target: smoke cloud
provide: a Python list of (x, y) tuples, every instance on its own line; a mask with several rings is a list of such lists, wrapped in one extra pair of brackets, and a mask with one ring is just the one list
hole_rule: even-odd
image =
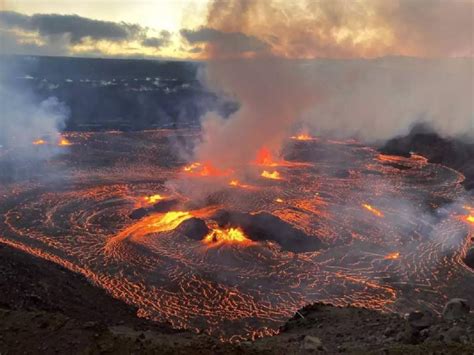
[(43, 156), (46, 151), (48, 155), (53, 154), (55, 150), (52, 145), (45, 146), (44, 149), (34, 149), (33, 142), (40, 139), (48, 140), (55, 145), (59, 137), (60, 131), (64, 126), (69, 114), (68, 108), (55, 97), (51, 97), (45, 100), (39, 100), (33, 93), (25, 88), (16, 85), (12, 79), (15, 76), (14, 69), (2, 62), (2, 66), (0, 69), (0, 95), (1, 99), (0, 112), (0, 145), (2, 149), (19, 148), (31, 158)]
[[(226, 118), (210, 112), (203, 119), (203, 142), (196, 150), (197, 159), (213, 162), (221, 166), (231, 166), (251, 161), (262, 146), (277, 150), (295, 127), (302, 124), (316, 133), (356, 137), (369, 142), (385, 140), (407, 132), (415, 124), (421, 122), (430, 123), (442, 136), (455, 136), (474, 137), (473, 99), (474, 63), (472, 58), (451, 58), (460, 54), (472, 54), (472, 17), (462, 14), (474, 7), (472, 2), (422, 1), (418, 2), (400, 1), (388, 4), (372, 1), (341, 2), (302, 2), (296, 8), (272, 1), (249, 2), (243, 1), (216, 1), (210, 5), (207, 28), (232, 33), (244, 33), (272, 44), (266, 52), (246, 52), (245, 59), (238, 55), (243, 52), (235, 49), (236, 58), (229, 60), (229, 50), (219, 51), (220, 46), (210, 39), (206, 46), (206, 53), (211, 57), (202, 80), (213, 90), (223, 93), (239, 102), (240, 110)], [(296, 20), (300, 13), (304, 22), (281, 18), (288, 10)], [(378, 59), (368, 59), (360, 57), (393, 54), (397, 55)], [(455, 40), (448, 40), (455, 30), (461, 33)], [(399, 55), (420, 55), (426, 58), (406, 58)], [(296, 59), (298, 53), (313, 59)], [(443, 24), (442, 29), (432, 30), (435, 24)], [(336, 38), (341, 31), (345, 34), (340, 42)], [(319, 35), (312, 38), (316, 27)], [(317, 59), (313, 57), (328, 57), (332, 59)], [(333, 59), (347, 57), (351, 59)]]

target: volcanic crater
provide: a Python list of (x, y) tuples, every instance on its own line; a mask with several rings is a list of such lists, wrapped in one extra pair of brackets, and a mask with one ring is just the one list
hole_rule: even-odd
[(474, 303), (471, 290), (473, 272), (463, 261), (474, 236), (474, 203), (463, 187), (464, 176), (452, 168), (430, 163), (423, 156), (412, 154), (405, 156), (382, 155), (377, 150), (354, 141), (339, 141), (323, 139), (289, 139), (279, 160), (265, 151), (245, 168), (248, 173), (211, 167), (201, 162), (186, 162), (180, 158), (172, 142), (197, 136), (198, 132), (191, 130), (154, 130), (141, 132), (118, 132), (70, 133), (65, 136), (70, 144), (60, 148), (62, 153), (43, 164), (17, 161), (18, 170), (4, 173), (17, 152), (5, 150), (0, 157), (1, 178), (0, 241), (73, 270), (116, 297), (136, 306), (141, 317), (170, 322), (174, 327), (206, 332), (226, 340), (234, 341), (275, 334), (283, 323), (305, 304), (319, 301), (342, 305), (351, 304), (379, 310), (404, 312), (421, 307), (439, 312), (448, 298), (461, 295)]

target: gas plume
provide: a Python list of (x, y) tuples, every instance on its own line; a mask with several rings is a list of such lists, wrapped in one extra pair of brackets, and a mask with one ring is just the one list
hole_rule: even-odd
[(55, 97), (50, 97), (45, 100), (38, 99), (34, 93), (30, 90), (15, 84), (12, 78), (16, 75), (14, 69), (2, 63), (0, 70), (0, 95), (1, 99), (0, 112), (0, 149), (14, 149), (21, 148), (21, 152), (28, 158), (35, 158), (39, 157), (43, 158), (55, 153), (57, 144), (65, 143), (61, 140), (60, 131), (64, 126), (66, 120), (69, 114), (69, 109)]
[[(415, 123), (428, 122), (443, 136), (455, 136), (474, 137), (473, 94), (473, 58), (451, 58), (457, 55), (472, 55), (472, 31), (468, 31), (474, 20), (462, 13), (472, 8), (473, 2), (455, 2), (424, 1), (416, 2), (400, 1), (387, 4), (373, 1), (337, 2), (303, 2), (297, 6), (271, 1), (242, 1), (215, 1), (210, 5), (207, 27), (228, 34), (243, 33), (249, 38), (256, 38), (269, 44), (252, 53), (241, 51), (234, 45), (235, 57), (229, 60), (229, 48), (222, 49), (218, 42), (209, 41), (206, 45), (207, 54), (210, 58), (202, 80), (213, 90), (226, 94), (240, 103), (240, 109), (228, 117), (223, 117), (216, 113), (209, 113), (202, 119), (203, 141), (196, 151), (197, 158), (217, 165), (231, 166), (250, 161), (262, 146), (277, 150), (296, 125), (302, 122), (314, 132), (356, 137), (368, 142), (384, 140), (407, 132)], [(453, 28), (434, 31), (425, 23), (442, 24)], [(367, 59), (363, 57), (391, 54), (398, 55), (376, 59)], [(461, 34), (449, 42), (454, 28)], [(424, 58), (407, 58), (400, 55), (416, 55)], [(415, 14), (420, 14), (419, 22), (412, 21)], [(304, 22), (297, 21), (299, 14)], [(272, 42), (269, 33), (275, 34)], [(459, 14), (459, 23), (455, 18)]]

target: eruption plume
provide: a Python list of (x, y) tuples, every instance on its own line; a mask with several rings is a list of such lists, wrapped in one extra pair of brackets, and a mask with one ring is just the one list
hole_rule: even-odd
[[(26, 148), (24, 152), (31, 158), (39, 157), (38, 154), (51, 154), (56, 151), (51, 147), (43, 149), (30, 149), (34, 146), (46, 146), (50, 140), (56, 140), (60, 135), (60, 131), (64, 126), (69, 114), (69, 110), (55, 97), (51, 97), (43, 101), (39, 100), (34, 93), (26, 89), (13, 84), (11, 77), (15, 75), (15, 70), (7, 65), (3, 63), (0, 69), (0, 95), (1, 99), (0, 128), (0, 147), (19, 147)], [(63, 138), (58, 143), (62, 145), (68, 141)]]
[[(226, 118), (212, 111), (202, 118), (203, 141), (194, 152), (200, 161), (208, 161), (218, 166), (230, 167), (251, 161), (262, 146), (276, 152), (298, 122), (302, 123), (314, 133), (358, 138), (369, 142), (382, 141), (407, 132), (418, 122), (428, 122), (443, 136), (474, 137), (472, 36), (464, 34), (472, 32), (473, 19), (465, 13), (472, 13), (473, 2), (418, 1), (412, 2), (403, 0), (386, 3), (375, 1), (334, 2), (314, 1), (289, 2), (236, 0), (232, 1), (215, 1), (210, 4), (207, 22), (201, 29), (185, 33), (189, 42), (203, 45), (204, 55), (209, 61), (203, 76), (204, 83), (216, 92), (223, 93), (239, 102), (240, 109)], [(425, 23), (439, 23), (444, 30), (434, 31)], [(233, 44), (224, 46), (223, 39), (228, 37)], [(305, 140), (312, 136), (308, 134), (295, 138)], [(393, 54), (411, 56), (419, 58), (397, 57)], [(320, 58), (338, 58), (342, 60), (324, 60)], [(260, 46), (250, 46), (257, 41), (261, 42)], [(452, 33), (461, 34), (453, 39)]]

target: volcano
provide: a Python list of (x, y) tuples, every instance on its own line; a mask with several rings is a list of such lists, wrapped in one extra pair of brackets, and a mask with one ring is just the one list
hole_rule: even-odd
[[(305, 304), (320, 301), (341, 305), (352, 304), (378, 310), (404, 312), (422, 304), (435, 311), (441, 311), (445, 298), (456, 296), (462, 290), (464, 298), (471, 298), (472, 271), (464, 264), (464, 256), (474, 235), (470, 217), (474, 203), (466, 199), (460, 206), (454, 202), (465, 195), (464, 175), (441, 164), (433, 164), (421, 155), (382, 155), (375, 149), (354, 141), (333, 141), (321, 138), (288, 139), (281, 157), (266, 158), (259, 164), (249, 160), (248, 166), (234, 169), (215, 167), (202, 174), (198, 164), (190, 171), (184, 170), (192, 163), (182, 160), (171, 142), (184, 138), (197, 138), (200, 132), (192, 130), (151, 130), (140, 132), (104, 132), (68, 133), (65, 137), (70, 144), (59, 148), (62, 153), (41, 166), (25, 160), (15, 171), (6, 169), (17, 152), (5, 150), (0, 158), (2, 174), (0, 214), (0, 241), (73, 270), (116, 297), (137, 307), (139, 316), (152, 320), (169, 322), (176, 328), (204, 331), (225, 340), (238, 341), (276, 333), (281, 325)], [(259, 176), (264, 169), (277, 170), (284, 179), (274, 180)]]

